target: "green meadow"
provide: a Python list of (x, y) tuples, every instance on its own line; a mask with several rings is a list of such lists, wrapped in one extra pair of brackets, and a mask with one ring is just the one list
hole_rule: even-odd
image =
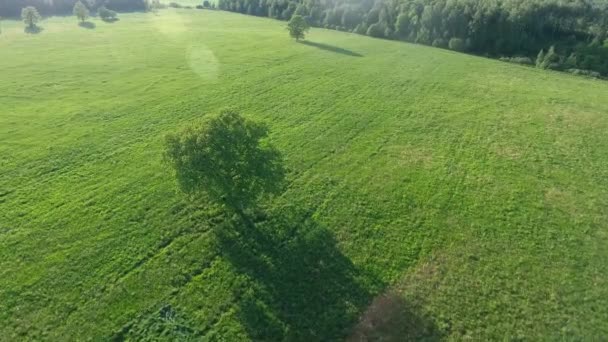
[[(290, 40), (284, 22), (217, 11), (166, 9), (157, 14), (119, 14), (120, 20), (109, 24), (92, 17), (93, 28), (78, 27), (75, 17), (52, 17), (42, 21), (40, 34), (26, 34), (20, 21), (3, 20), (0, 38), (0, 340), (263, 340), (267, 341), (392, 340), (602, 340), (608, 336), (608, 82), (526, 67), (440, 49), (314, 28), (301, 43)], [(256, 220), (257, 234), (237, 234), (237, 221), (205, 201), (191, 201), (178, 190), (174, 174), (162, 159), (165, 135), (228, 107), (271, 128), (269, 140), (283, 155), (289, 185), (282, 194), (264, 202)]]

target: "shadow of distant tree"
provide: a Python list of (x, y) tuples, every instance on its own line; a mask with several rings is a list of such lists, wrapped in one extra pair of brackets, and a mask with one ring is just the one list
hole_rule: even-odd
[(218, 227), (216, 232), (221, 253), (238, 271), (249, 275), (257, 286), (241, 296), (238, 313), (242, 323), (253, 340), (276, 341), (310, 341), (333, 340), (344, 338), (357, 318), (359, 310), (369, 302), (370, 295), (360, 283), (363, 278), (349, 259), (340, 252), (330, 231), (319, 225), (307, 212), (283, 208), (279, 212), (269, 214), (267, 219), (256, 222), (246, 222), (235, 215), (229, 226)]
[(342, 48), (327, 44), (315, 42), (304, 40), (298, 42), (301, 44), (311, 46), (327, 51), (328, 51), (345, 55), (355, 57), (363, 57), (363, 55), (353, 51)]
[(94, 29), (96, 28), (96, 24), (92, 22), (86, 21), (84, 22), (79, 22), (78, 25), (83, 28), (90, 29)]
[(45, 28), (35, 25), (33, 26), (29, 26), (25, 27), (24, 32), (28, 34), (37, 34), (41, 33), (44, 29)]
[(106, 23), (114, 23), (120, 20), (119, 18), (115, 17), (113, 18), (102, 18), (101, 20), (105, 22)]

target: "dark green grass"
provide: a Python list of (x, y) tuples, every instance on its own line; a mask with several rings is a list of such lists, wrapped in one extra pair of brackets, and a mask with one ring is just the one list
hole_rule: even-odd
[[(373, 298), (392, 288), (409, 309), (396, 311), (394, 320), (424, 320), (424, 329), (411, 335), (452, 339), (600, 339), (608, 335), (608, 87), (608, 83), (528, 68), (421, 46), (379, 40), (338, 32), (312, 29), (305, 45), (289, 40), (283, 22), (212, 11), (167, 10), (154, 14), (123, 14), (117, 23), (96, 22), (95, 30), (81, 29), (72, 17), (44, 20), (38, 35), (24, 35), (22, 22), (3, 21), (0, 45), (0, 340), (31, 339), (64, 340), (124, 338), (290, 339), (327, 340), (345, 338)], [(248, 231), (237, 219), (226, 219), (206, 203), (189, 203), (177, 192), (173, 175), (161, 162), (163, 136), (189, 122), (228, 106), (271, 126), (271, 141), (283, 152), (290, 174), (288, 191), (265, 205), (266, 214)]]

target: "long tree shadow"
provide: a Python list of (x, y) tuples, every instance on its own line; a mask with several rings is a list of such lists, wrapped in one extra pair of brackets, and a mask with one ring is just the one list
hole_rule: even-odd
[(252, 339), (263, 341), (315, 341), (346, 340), (354, 342), (375, 341), (412, 341), (416, 340), (437, 341), (443, 337), (432, 319), (397, 293), (391, 292), (374, 297), (369, 288), (384, 289), (386, 285), (370, 274), (360, 270), (340, 251), (331, 232), (317, 222), (312, 216), (312, 211), (282, 208), (279, 212), (258, 215), (257, 222), (237, 216), (216, 231), (218, 244), (222, 254), (238, 271), (251, 277), (254, 285), (239, 296), (238, 317)]
[(341, 339), (348, 335), (351, 326), (356, 322), (359, 312), (372, 298), (361, 283), (365, 278), (345, 255), (341, 254), (330, 231), (321, 226), (306, 212), (299, 210), (287, 210), (283, 208), (280, 213), (272, 214), (258, 222), (246, 221), (235, 215), (230, 227), (219, 227), (217, 234), (220, 249), (224, 257), (240, 272), (249, 275), (255, 284), (249, 292), (241, 295), (238, 314), (243, 325), (252, 339), (270, 341), (286, 340), (291, 341), (313, 341)]
[(302, 43), (301, 44), (315, 47), (323, 50), (341, 54), (354, 57), (362, 57), (364, 56), (356, 52), (324, 43), (313, 42), (311, 41), (303, 40), (298, 42)]

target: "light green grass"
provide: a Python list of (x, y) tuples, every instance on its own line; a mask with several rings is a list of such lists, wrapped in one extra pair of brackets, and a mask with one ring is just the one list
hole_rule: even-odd
[[(597, 340), (608, 336), (608, 95), (608, 83), (528, 68), (426, 47), (313, 28), (307, 39), (317, 45), (298, 44), (288, 39), (284, 22), (213, 11), (165, 10), (155, 14), (120, 14), (120, 21), (110, 24), (97, 21), (93, 31), (78, 27), (75, 18), (52, 18), (42, 22), (43, 33), (26, 36), (21, 22), (3, 20), (0, 45), (0, 340), (104, 340), (110, 338), (165, 338), (330, 340), (344, 338), (375, 296), (396, 287), (408, 310), (395, 320), (425, 321), (425, 329), (411, 334), (452, 339)], [(238, 108), (245, 116), (270, 124), (272, 141), (283, 153), (290, 171), (288, 191), (267, 205), (269, 219), (260, 228), (311, 226), (334, 237), (315, 238), (315, 234), (252, 250), (246, 246), (230, 254), (210, 229), (223, 223), (205, 203), (190, 204), (176, 191), (175, 180), (161, 161), (163, 136), (202, 116), (228, 106)]]

